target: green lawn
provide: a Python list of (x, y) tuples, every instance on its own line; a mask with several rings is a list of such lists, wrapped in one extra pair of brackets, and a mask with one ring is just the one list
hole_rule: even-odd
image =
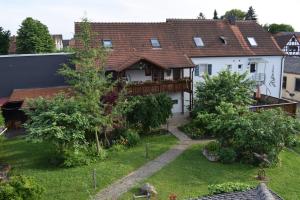
[[(158, 199), (164, 200), (168, 198), (169, 194), (173, 193), (177, 195), (178, 199), (187, 199), (190, 197), (195, 197), (204, 195), (208, 193), (207, 186), (211, 184), (221, 183), (230, 181), (235, 182), (245, 182), (250, 184), (257, 185), (257, 182), (254, 178), (258, 170), (250, 165), (236, 164), (227, 165), (219, 163), (213, 163), (206, 160), (202, 155), (200, 150), (202, 146), (196, 145), (186, 151), (179, 157), (177, 159), (145, 181), (155, 186), (159, 194)], [(267, 170), (267, 175), (270, 179), (268, 185), (273, 190), (287, 200), (293, 200), (300, 199), (300, 156), (292, 152), (285, 150), (280, 154), (281, 163), (279, 166)], [(133, 188), (131, 191), (124, 195), (123, 195), (121, 199), (131, 199), (133, 194), (137, 192), (137, 188)]]
[(96, 193), (92, 185), (92, 170), (96, 168), (98, 185), (97, 191), (107, 186), (116, 180), (128, 174), (148, 161), (145, 157), (145, 143), (149, 143), (149, 157), (152, 159), (166, 151), (173, 145), (177, 143), (177, 139), (170, 135), (158, 135), (143, 137), (141, 143), (137, 146), (121, 152), (109, 152), (109, 156), (107, 160), (88, 166), (73, 168), (55, 168), (48, 165), (48, 158), (54, 150), (47, 144), (34, 144), (26, 142), (23, 138), (18, 138), (4, 141), (0, 150), (0, 160), (12, 164), (14, 174), (22, 174), (32, 176), (34, 176), (46, 189), (43, 199), (52, 200), (87, 200), (90, 194), (92, 195)]

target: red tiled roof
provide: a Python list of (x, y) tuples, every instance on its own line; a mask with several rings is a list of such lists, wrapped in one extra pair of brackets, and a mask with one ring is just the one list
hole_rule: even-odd
[(2, 97), (4, 98), (0, 98), (0, 107), (4, 105), (8, 100), (8, 97)]
[(70, 87), (66, 86), (59, 86), (57, 87), (39, 88), (20, 89), (14, 89), (8, 100), (8, 102), (17, 102), (24, 101), (24, 102), (22, 106), (23, 108), (25, 104), (26, 106), (26, 100), (41, 97), (49, 99), (60, 93), (70, 94)]
[[(107, 60), (106, 67), (113, 70), (120, 71), (126, 68), (139, 59), (144, 59), (153, 62), (163, 68), (176, 68), (193, 67), (190, 57), (199, 57), (240, 56), (284, 55), (281, 50), (268, 32), (264, 31), (260, 25), (253, 21), (236, 21), (236, 25), (232, 25), (226, 20), (206, 20), (170, 19), (162, 23), (91, 23), (92, 31), (96, 33), (93, 39), (93, 46), (101, 45), (101, 40), (106, 39), (111, 39), (113, 44), (113, 48), (110, 52)], [(201, 37), (206, 46), (199, 48), (196, 47), (192, 38), (196, 36)], [(151, 48), (150, 38), (158, 38), (161, 45), (160, 49)], [(254, 37), (258, 44), (257, 47), (251, 47), (246, 37)], [(80, 33), (80, 23), (75, 23), (75, 34)], [(221, 42), (220, 36), (225, 37), (228, 43), (226, 45)], [(79, 41), (76, 41), (76, 46), (81, 47)]]

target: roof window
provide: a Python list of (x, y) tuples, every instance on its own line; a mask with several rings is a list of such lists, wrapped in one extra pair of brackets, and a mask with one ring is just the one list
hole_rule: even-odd
[(221, 36), (219, 37), (223, 44), (227, 45), (228, 41), (227, 43), (227, 38), (223, 36)]
[(152, 47), (155, 48), (161, 48), (159, 40), (156, 38), (152, 38), (150, 39)]
[(194, 38), (194, 42), (196, 46), (197, 47), (203, 47), (204, 45), (203, 41), (201, 37), (194, 37), (193, 40)]
[(248, 40), (251, 46), (257, 46), (257, 43), (254, 37), (247, 37)]
[(112, 40), (110, 39), (104, 39), (103, 41), (102, 39), (102, 44), (104, 48), (112, 48), (113, 47), (112, 42)]

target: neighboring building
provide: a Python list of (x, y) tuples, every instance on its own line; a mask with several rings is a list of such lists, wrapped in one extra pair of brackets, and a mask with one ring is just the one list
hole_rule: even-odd
[(192, 200), (283, 200), (282, 198), (272, 191), (268, 189), (266, 185), (264, 183), (260, 183), (257, 187), (257, 188), (244, 191), (240, 192), (235, 192), (219, 194), (210, 196), (202, 197), (200, 197)]
[(287, 56), (285, 60), (284, 74), (283, 79), (283, 83), (282, 87), (283, 87), (282, 93), (282, 97), (293, 100), (300, 101), (300, 57), (296, 56), (295, 57)]
[(67, 47), (74, 48), (75, 46), (75, 40), (73, 37), (72, 39), (64, 40), (63, 41), (63, 48), (69, 48)]
[[(173, 112), (184, 112), (188, 106), (190, 108), (193, 100), (192, 90), (194, 85), (203, 80), (202, 76), (204, 72), (214, 75), (223, 70), (227, 69), (238, 72), (249, 72), (249, 77), (257, 81), (261, 88), (262, 93), (276, 97), (281, 97), (281, 84), (283, 69), (283, 61), (284, 55), (270, 34), (264, 31), (262, 27), (254, 21), (201, 20), (195, 19), (169, 19), (165, 22), (159, 23), (91, 23), (92, 31), (96, 32), (91, 45), (105, 47), (109, 51), (105, 70), (112, 71), (115, 77), (122, 78), (130, 84), (136, 94), (147, 94), (157, 92), (167, 92), (174, 102)], [(75, 23), (75, 35), (80, 33), (80, 23)], [(76, 40), (76, 47), (80, 48), (80, 44)]]
[(300, 56), (300, 34), (298, 33), (285, 32), (281, 32), (276, 34), (275, 33), (274, 37), (282, 50), (283, 51), (288, 55), (291, 56)]
[(54, 41), (56, 50), (62, 50), (64, 46), (63, 45), (63, 36), (60, 34), (53, 34), (55, 35), (51, 35)]

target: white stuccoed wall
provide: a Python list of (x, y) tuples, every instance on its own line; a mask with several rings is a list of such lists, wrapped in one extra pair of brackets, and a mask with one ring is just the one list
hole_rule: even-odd
[[(192, 58), (192, 62), (196, 65), (201, 64), (212, 64), (212, 75), (216, 75), (222, 70), (226, 70), (228, 65), (232, 65), (232, 71), (244, 73), (244, 72), (248, 72), (250, 78), (255, 73), (250, 73), (249, 58), (253, 59), (254, 58), (261, 58), (267, 61), (267, 63), (259, 63), (258, 66), (257, 72), (264, 72), (266, 75), (265, 85), (261, 86), (261, 93), (276, 97), (281, 97), (281, 91), (282, 67), (281, 69), (282, 56), (257, 56), (253, 57), (210, 57), (196, 58)], [(198, 76), (193, 75), (194, 89), (194, 93), (196, 88), (195, 86), (198, 82), (203, 81), (203, 78)], [(272, 74), (274, 75), (275, 83), (275, 87), (270, 83)], [(242, 64), (242, 70), (237, 69), (239, 64)], [(186, 69), (184, 72), (185, 74), (189, 73)], [(187, 100), (189, 96), (185, 95), (185, 99)], [(272, 71), (274, 68), (274, 74)]]

